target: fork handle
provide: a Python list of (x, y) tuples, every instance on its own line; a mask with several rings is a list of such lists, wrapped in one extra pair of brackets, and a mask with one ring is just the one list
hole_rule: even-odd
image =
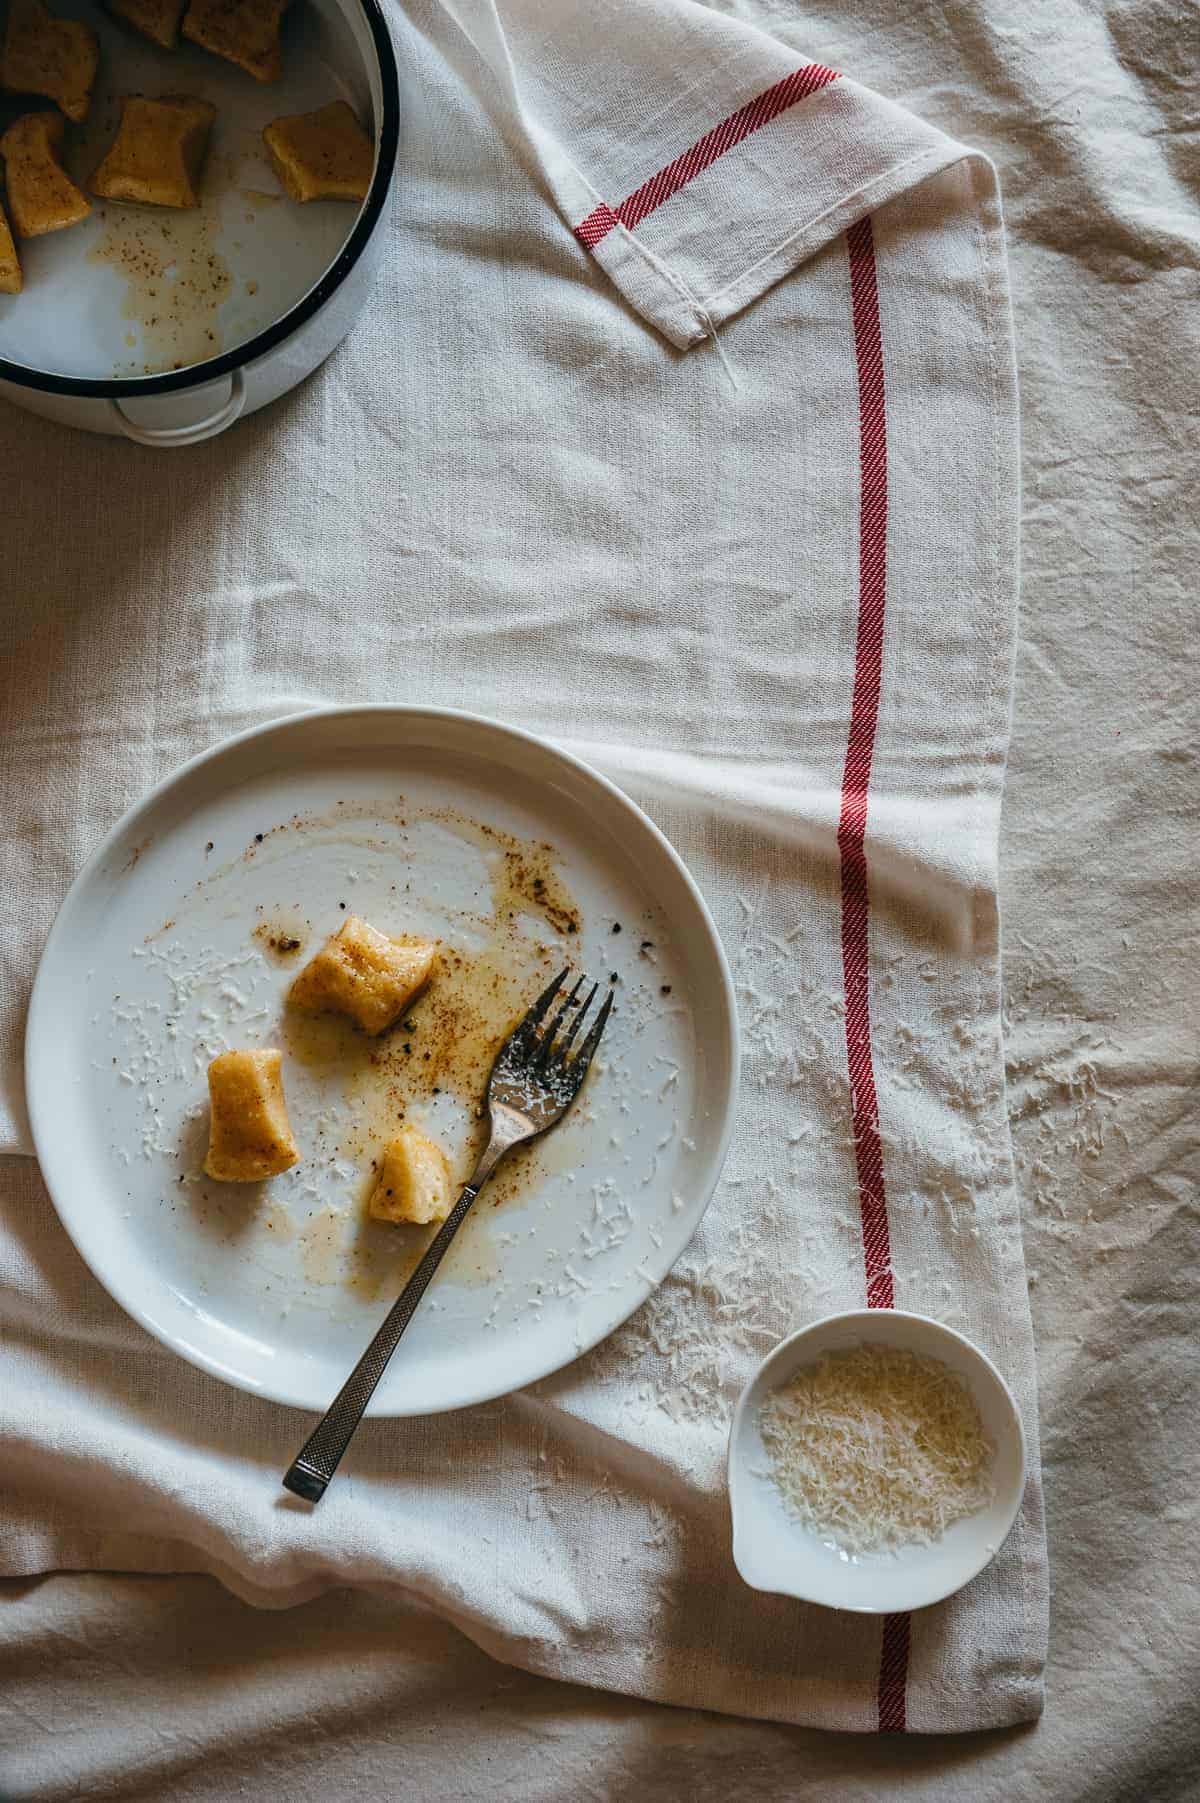
[(411, 1321), (434, 1274), (491, 1170), (481, 1168), (467, 1184), (356, 1366), (282, 1480), (285, 1489), (314, 1504), (321, 1499), (402, 1336)]

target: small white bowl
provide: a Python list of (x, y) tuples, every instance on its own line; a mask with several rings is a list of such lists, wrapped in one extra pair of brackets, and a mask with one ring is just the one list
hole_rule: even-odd
[[(785, 1339), (768, 1355), (739, 1398), (732, 1421), (728, 1471), (733, 1528), (733, 1558), (739, 1572), (750, 1587), (864, 1614), (908, 1611), (938, 1602), (968, 1583), (991, 1559), (1011, 1529), (1021, 1503), (1025, 1474), (1025, 1445), (1019, 1414), (1008, 1386), (985, 1354), (957, 1332), (925, 1316), (897, 1311), (863, 1310), (831, 1315)], [(760, 1411), (767, 1396), (824, 1355), (864, 1344), (877, 1344), (938, 1359), (958, 1377), (976, 1402), (986, 1435), (995, 1447), (992, 1474), (996, 1494), (987, 1509), (953, 1524), (938, 1541), (853, 1558), (820, 1539), (787, 1513), (781, 1494), (770, 1475), (770, 1460), (760, 1435)]]

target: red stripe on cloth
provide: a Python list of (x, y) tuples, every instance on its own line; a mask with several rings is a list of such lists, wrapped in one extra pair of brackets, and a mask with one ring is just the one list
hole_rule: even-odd
[[(869, 944), (869, 895), (866, 841), (869, 789), (879, 711), (883, 658), (887, 579), (888, 471), (885, 373), (873, 233), (869, 215), (847, 231), (859, 408), (859, 594), (851, 716), (843, 774), (838, 839), (841, 867), (841, 916), (846, 1041), (868, 1307), (888, 1309), (894, 1307), (894, 1285), (871, 1031)], [(904, 1613), (884, 1617), (878, 1683), (878, 1723), (881, 1731), (905, 1731), (910, 1618)]]
[(859, 388), (860, 482), (859, 596), (854, 679), (849, 734), (843, 773), (838, 841), (841, 862), (842, 946), (846, 1012), (845, 1027), (860, 1204), (868, 1307), (891, 1308), (894, 1301), (888, 1222), (871, 1041), (868, 939), (869, 902), (865, 845), (869, 787), (880, 699), (886, 594), (888, 483), (884, 373), (873, 240), (869, 216), (848, 231), (854, 337)]
[(602, 202), (575, 228), (575, 236), (590, 250), (619, 223), (630, 230), (731, 149), (783, 112), (836, 79), (839, 72), (811, 63), (791, 73), (726, 119), (614, 208)]
[(907, 1613), (886, 1615), (883, 1619), (878, 1695), (879, 1731), (905, 1732), (906, 1727), (906, 1696), (911, 1618)]
[(590, 249), (612, 230), (618, 222), (615, 214), (605, 203), (601, 203), (575, 230), (575, 235), (585, 247)]

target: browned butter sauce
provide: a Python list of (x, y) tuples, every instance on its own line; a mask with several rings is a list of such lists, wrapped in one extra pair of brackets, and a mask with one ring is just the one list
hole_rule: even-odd
[(138, 355), (114, 369), (114, 375), (145, 375), (182, 368), (218, 355), (224, 347), (217, 310), (233, 289), (231, 269), (218, 251), (219, 221), (209, 210), (164, 210), (161, 214), (148, 207), (110, 206), (102, 211), (104, 230), (87, 255), (87, 262), (112, 268), (126, 283), (120, 314), (134, 328), (125, 339), (138, 347)]
[[(434, 816), (493, 853), (492, 916), (473, 923), (483, 942), (470, 951), (443, 942), (430, 982), (393, 1027), (379, 1037), (366, 1036), (346, 1017), (284, 1008), (281, 1035), (286, 1056), (315, 1074), (338, 1107), (335, 1126), (313, 1122), (309, 1136), (315, 1153), (352, 1164), (359, 1170), (350, 1244), (345, 1210), (328, 1204), (313, 1211), (298, 1233), (302, 1267), (310, 1283), (346, 1283), (366, 1299), (397, 1295), (438, 1229), (375, 1222), (366, 1212), (382, 1149), (415, 1109), (426, 1127), (424, 1111), (444, 1093), (454, 1096), (476, 1123), (452, 1171), (456, 1183), (464, 1183), (483, 1144), (481, 1105), (495, 1055), (534, 997), (569, 961), (582, 926), (582, 912), (556, 869), (556, 850), (546, 842), (524, 842), (461, 816), (445, 812)], [(477, 1218), (501, 1207), (557, 1165), (549, 1141), (512, 1153), (494, 1176), (448, 1253), (444, 1270), (459, 1283), (487, 1283), (498, 1276), (497, 1249)], [(288, 907), (271, 907), (253, 929), (253, 938), (274, 964), (299, 968), (336, 926), (336, 919), (317, 924)], [(382, 930), (400, 933), (404, 928), (402, 903), (391, 919), (371, 921)], [(530, 920), (543, 922), (544, 931), (530, 933)]]

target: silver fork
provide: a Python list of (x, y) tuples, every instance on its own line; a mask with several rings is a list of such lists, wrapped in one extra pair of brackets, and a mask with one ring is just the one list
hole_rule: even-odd
[(555, 999), (560, 997), (568, 974), (565, 969), (545, 990), (503, 1044), (493, 1064), (484, 1097), (489, 1136), (470, 1179), (359, 1362), (282, 1480), (288, 1491), (315, 1504), (321, 1499), (395, 1350), (442, 1259), (480, 1191), (505, 1155), (518, 1145), (546, 1133), (562, 1119), (579, 1093), (612, 1009), (613, 995), (607, 995), (577, 1051), (571, 1050), (599, 989), (595, 983), (584, 1001), (578, 1000), (585, 979), (579, 977), (548, 1024), (543, 1025)]

